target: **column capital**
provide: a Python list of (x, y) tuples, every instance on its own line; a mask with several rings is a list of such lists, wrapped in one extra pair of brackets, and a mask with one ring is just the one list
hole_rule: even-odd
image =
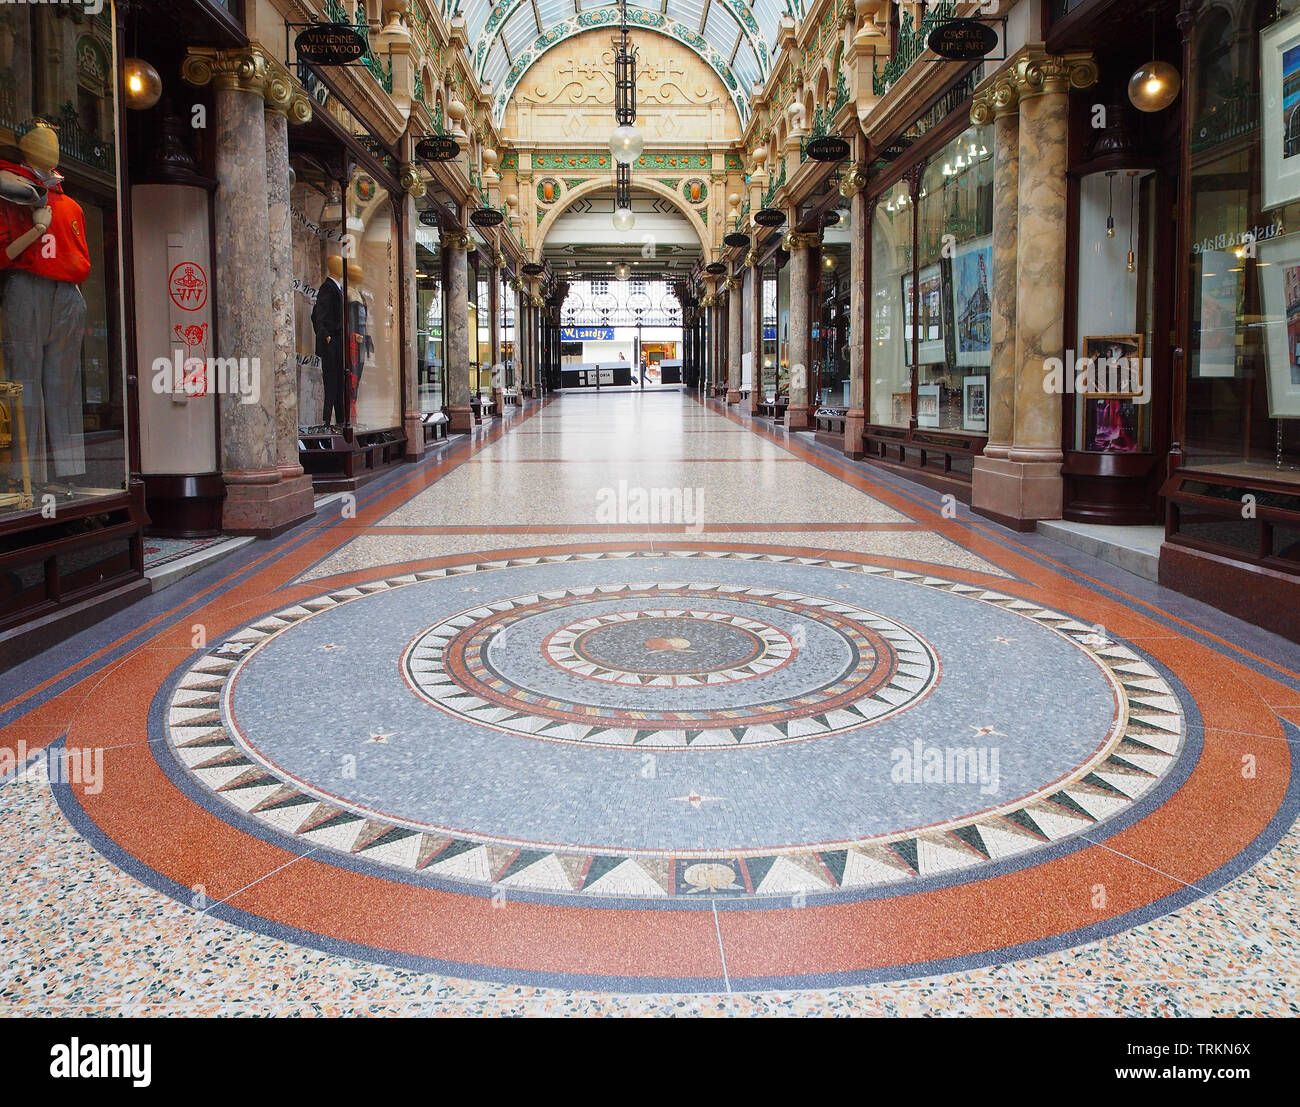
[(791, 253), (799, 249), (818, 247), (821, 242), (820, 232), (798, 232), (794, 230), (787, 230), (782, 239), (782, 248)]
[(1014, 73), (1003, 73), (995, 78), (989, 85), (974, 96), (971, 103), (970, 114), (971, 122), (976, 125), (987, 124), (1000, 117), (1015, 114), (1018, 110), (1020, 94)]
[(245, 47), (226, 50), (203, 47), (189, 47), (181, 68), (183, 80), (197, 87), (213, 84), (218, 89), (244, 92), (262, 97), (267, 109), (283, 115), (292, 123), (307, 123), (312, 117), (312, 101), (282, 64), (255, 43)]
[(1091, 87), (1099, 78), (1099, 68), (1092, 51), (1075, 51), (1057, 55), (1049, 54), (1040, 47), (1030, 47), (1017, 58), (1011, 74), (1019, 100), (1049, 93), (1065, 93), (1074, 88), (1081, 89)]
[(839, 186), (840, 195), (845, 198), (851, 198), (863, 189), (867, 183), (867, 175), (859, 164), (853, 163), (841, 179)]
[(416, 198), (423, 197), (427, 191), (425, 183), (419, 167), (412, 163), (406, 163), (401, 166), (399, 173), (399, 181), (402, 188), (405, 192)]
[(756, 249), (752, 247), (746, 253), (743, 261), (743, 265), (748, 268), (752, 268), (756, 266), (758, 262), (758, 253)]
[(468, 252), (476, 248), (475, 238), (468, 231), (449, 231), (443, 233), (440, 240), (443, 247), (452, 250)]

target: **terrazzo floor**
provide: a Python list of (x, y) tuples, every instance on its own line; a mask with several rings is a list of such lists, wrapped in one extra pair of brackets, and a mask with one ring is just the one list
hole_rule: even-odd
[(838, 457), (803, 437), (676, 394), (566, 397), (526, 408), (365, 489), (353, 518), (327, 502), (311, 524), (240, 552), (0, 677), (0, 930), (0, 1013), (127, 1015), (1293, 1015), (1300, 1012), (1296, 762), (1300, 735), (1300, 648), (1080, 554), (940, 510), (939, 496)]

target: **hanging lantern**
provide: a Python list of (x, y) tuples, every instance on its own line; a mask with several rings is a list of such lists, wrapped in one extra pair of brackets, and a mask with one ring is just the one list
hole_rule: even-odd
[(162, 94), (162, 83), (158, 71), (144, 59), (134, 57), (124, 59), (121, 68), (124, 100), (126, 107), (132, 110), (147, 110), (157, 104)]

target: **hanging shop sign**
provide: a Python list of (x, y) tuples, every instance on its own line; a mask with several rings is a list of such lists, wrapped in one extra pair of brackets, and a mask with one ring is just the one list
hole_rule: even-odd
[(838, 136), (827, 135), (809, 140), (805, 148), (808, 158), (820, 162), (837, 162), (846, 159), (850, 152), (850, 145), (848, 141)]
[(359, 60), (366, 54), (366, 43), (355, 29), (345, 23), (326, 23), (311, 25), (300, 31), (295, 40), (295, 48), (299, 58), (315, 65), (347, 65)]
[(428, 227), (433, 227), (437, 228), (441, 226), (441, 219), (438, 211), (434, 209), (426, 209), (419, 212), (419, 219), (420, 223)]
[(760, 226), (769, 227), (776, 227), (785, 223), (786, 219), (785, 213), (778, 209), (765, 208), (758, 211), (754, 216), (754, 222)]
[(448, 135), (433, 135), (420, 139), (415, 145), (415, 155), (419, 159), (435, 162), (444, 162), (451, 161), (457, 158), (461, 152), (458, 142), (452, 137)]
[(504, 219), (503, 213), (497, 209), (489, 207), (485, 207), (476, 210), (470, 214), (470, 222), (479, 227), (492, 227), (501, 224)]
[(738, 231), (734, 231), (724, 235), (723, 241), (727, 247), (744, 248), (750, 246), (750, 240), (749, 236)]
[(973, 19), (954, 19), (938, 24), (927, 37), (927, 48), (946, 60), (967, 61), (982, 59), (995, 50), (998, 44), (998, 34), (993, 28)]
[(705, 269), (706, 273), (716, 276), (724, 275), (727, 271), (726, 265), (721, 262), (713, 262), (706, 265)]
[(523, 264), (522, 269), (523, 273), (528, 276), (540, 276), (544, 271), (544, 265), (540, 263), (531, 261)]
[(561, 327), (561, 340), (570, 342), (583, 341), (613, 341), (615, 336), (613, 327)]

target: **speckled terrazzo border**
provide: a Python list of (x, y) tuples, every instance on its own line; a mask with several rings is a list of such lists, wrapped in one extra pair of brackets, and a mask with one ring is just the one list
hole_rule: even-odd
[[(162, 768), (187, 794), (227, 821), (301, 853), (327, 848), (330, 864), (450, 890), (486, 893), (505, 887), (512, 897), (616, 906), (687, 906), (692, 891), (718, 894), (720, 871), (696, 870), (697, 883), (685, 879), (687, 865), (703, 862), (729, 868), (728, 891), (758, 904), (800, 895), (824, 901), (864, 898), (882, 889), (942, 887), (1029, 864), (1094, 840), (1088, 833), (1102, 821), (1113, 834), (1144, 798), (1162, 793), (1175, 765), (1184, 779), (1199, 754), (1199, 736), (1188, 724), (1168, 674), (1126, 646), (1096, 637), (1094, 629), (1034, 603), (971, 585), (900, 570), (789, 555), (749, 554), (743, 560), (770, 560), (867, 573), (950, 592), (1010, 610), (1053, 631), (1087, 652), (1108, 677), (1122, 702), (1130, 694), (1157, 699), (1131, 712), (1126, 703), (1108, 740), (1082, 768), (1027, 800), (921, 832), (768, 854), (677, 854), (647, 864), (628, 850), (576, 855), (563, 849), (547, 850), (462, 834), (444, 836), (368, 812), (352, 811), (335, 797), (317, 796), (297, 782), (264, 775), (268, 766), (224, 731), (217, 709), (225, 682), (241, 663), (234, 659), (311, 615), (389, 588), (471, 573), (561, 561), (741, 557), (734, 552), (675, 551), (660, 554), (576, 553), (452, 566), (373, 582), (304, 601), (234, 632), (162, 689), (150, 731), (164, 722), (179, 734), (178, 765), (152, 746)], [(245, 803), (219, 800), (193, 770), (208, 761), (217, 762), (228, 793), (232, 780), (246, 784)], [(1127, 802), (1116, 801), (1117, 780), (1128, 784)], [(987, 841), (1004, 844), (995, 856)]]

